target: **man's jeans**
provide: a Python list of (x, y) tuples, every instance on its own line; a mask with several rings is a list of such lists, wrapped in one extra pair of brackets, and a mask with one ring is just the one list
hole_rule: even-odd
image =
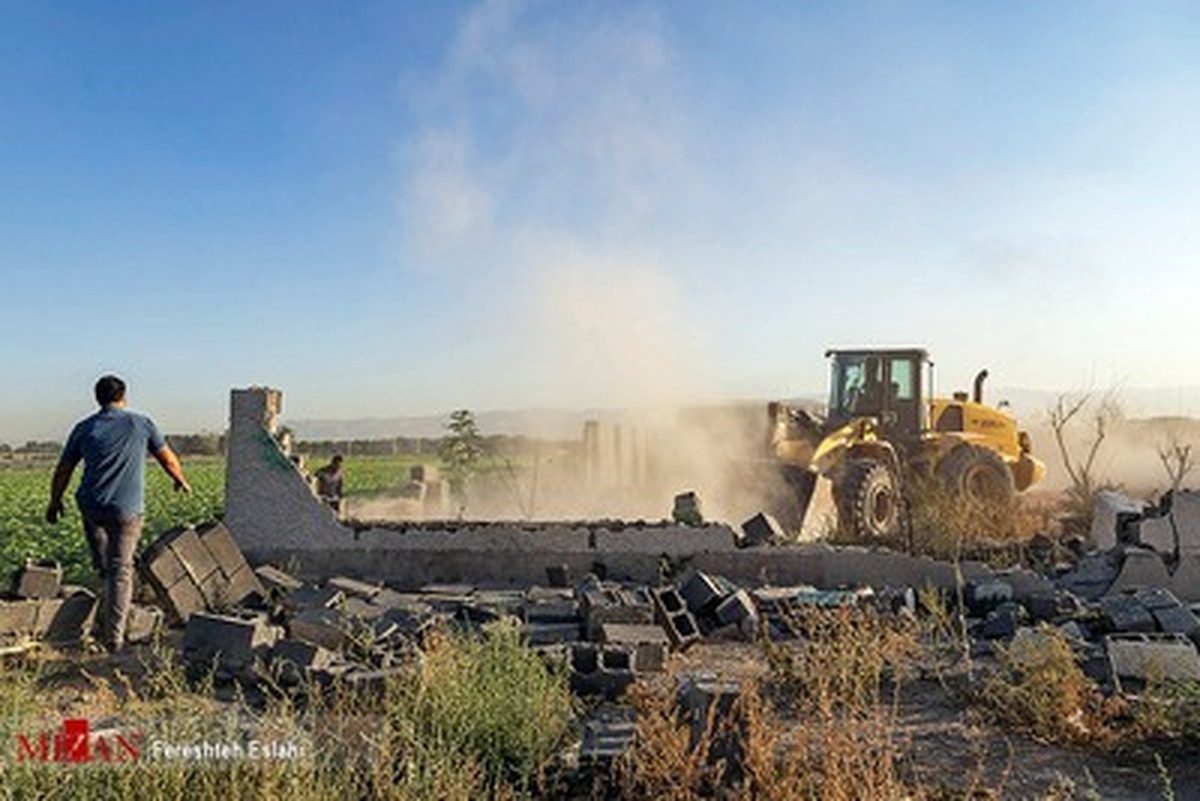
[(133, 559), (143, 528), (143, 515), (126, 516), (110, 512), (81, 509), (86, 537), (94, 565), (104, 582), (104, 593), (100, 610), (99, 633), (102, 644), (110, 650), (117, 650), (123, 646), (126, 622), (132, 602), (134, 569)]

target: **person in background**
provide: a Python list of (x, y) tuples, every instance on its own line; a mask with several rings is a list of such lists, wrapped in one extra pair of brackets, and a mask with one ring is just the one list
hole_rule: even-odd
[(192, 493), (179, 460), (151, 418), (126, 409), (126, 383), (114, 375), (105, 375), (97, 381), (93, 391), (100, 410), (76, 424), (71, 431), (53, 476), (46, 520), (55, 525), (64, 514), (63, 498), (77, 463), (84, 461), (83, 477), (75, 494), (92, 560), (105, 586), (97, 629), (102, 645), (111, 652), (123, 647), (125, 629), (133, 592), (133, 560), (144, 522), (145, 456), (152, 455), (174, 482), (175, 491)]
[(343, 458), (341, 454), (334, 454), (328, 464), (318, 469), (315, 474), (316, 482), (316, 488), (318, 496), (340, 514), (343, 495), (343, 479), (342, 468)]

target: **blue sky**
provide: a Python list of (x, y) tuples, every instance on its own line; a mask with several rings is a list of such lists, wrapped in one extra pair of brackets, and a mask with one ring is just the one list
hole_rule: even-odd
[(984, 363), (1000, 385), (1056, 389), (1089, 385), (1194, 386), (1200, 196), (1200, 8), (1193, 3), (747, 3), (713, 2), (64, 3), (0, 1), (0, 284), (5, 328), (0, 357), (14, 390), (0, 396), (0, 441), (57, 436), (90, 408), (90, 383), (105, 370), (128, 377), (133, 401), (173, 431), (223, 426), (228, 388), (258, 383), (281, 387), (292, 418), (416, 415), (460, 407), (601, 406), (790, 395), (823, 387), (828, 345), (924, 343), (935, 353), (943, 381), (962, 384)]

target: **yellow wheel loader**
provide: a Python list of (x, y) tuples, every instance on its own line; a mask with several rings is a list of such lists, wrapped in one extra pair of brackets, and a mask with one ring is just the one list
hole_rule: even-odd
[(999, 506), (1010, 502), (1015, 494), (1041, 481), (1045, 473), (1045, 465), (1032, 455), (1030, 439), (1009, 413), (983, 404), (984, 369), (975, 378), (973, 396), (958, 391), (950, 398), (926, 398), (927, 384), (932, 385), (932, 364), (925, 349), (830, 350), (826, 354), (833, 369), (826, 417), (778, 402), (770, 403), (770, 449), (797, 501), (783, 521), (796, 529), (803, 521), (819, 477), (828, 479), (840, 527), (860, 539), (892, 539), (904, 531), (905, 484), (918, 475), (940, 480), (950, 492)]

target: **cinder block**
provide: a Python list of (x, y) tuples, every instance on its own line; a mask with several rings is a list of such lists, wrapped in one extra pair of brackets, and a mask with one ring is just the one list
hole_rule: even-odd
[(133, 603), (126, 621), (125, 640), (129, 643), (139, 643), (151, 640), (163, 625), (164, 615), (160, 608)]
[(280, 639), (270, 650), (270, 665), (273, 674), (282, 686), (294, 686), (308, 677), (313, 677), (318, 671), (325, 671), (334, 666), (336, 659), (336, 654), (320, 646), (295, 639)]
[(601, 626), (600, 637), (601, 642), (633, 649), (635, 653), (635, 663), (639, 672), (660, 672), (664, 669), (667, 649), (670, 643), (666, 633), (661, 626), (652, 624), (632, 624), (606, 623)]
[(13, 594), (16, 598), (36, 600), (52, 599), (58, 596), (62, 580), (62, 567), (57, 561), (48, 560), (39, 562), (27, 561), (25, 565), (17, 570), (13, 584)]
[(521, 630), (522, 637), (531, 647), (537, 647), (576, 642), (583, 640), (583, 632), (581, 624), (577, 621), (553, 622), (542, 622), (528, 622), (522, 625)]
[(33, 633), (36, 638), (44, 638), (65, 602), (63, 598), (51, 598), (37, 601), (37, 608)]
[(1087, 600), (1095, 600), (1108, 592), (1120, 572), (1120, 565), (1109, 552), (1096, 552), (1084, 555), (1071, 571), (1061, 577), (1059, 584), (1064, 588)]
[(1105, 645), (1114, 679), (1120, 689), (1122, 679), (1134, 679), (1145, 681), (1153, 679), (1200, 680), (1200, 657), (1194, 644), (1184, 636), (1176, 634), (1113, 634), (1105, 636)]
[(368, 601), (374, 598), (381, 590), (380, 586), (343, 576), (338, 576), (328, 580), (325, 586), (340, 590), (347, 598), (357, 598)]
[(1178, 607), (1182, 605), (1178, 598), (1166, 588), (1156, 587), (1136, 591), (1133, 596), (1143, 607), (1152, 612), (1158, 610)]
[(386, 613), (387, 609), (364, 600), (360, 597), (349, 597), (338, 607), (347, 617), (365, 620), (373, 620), (381, 617)]
[(1146, 608), (1134, 597), (1126, 595), (1105, 597), (1100, 603), (1101, 612), (1106, 624), (1111, 631), (1120, 632), (1152, 632), (1156, 630), (1154, 618)]
[(965, 599), (969, 609), (973, 615), (985, 615), (1003, 603), (1013, 601), (1013, 588), (1008, 582), (998, 579), (985, 580), (968, 582), (965, 589)]
[(306, 609), (327, 609), (337, 607), (344, 603), (345, 597), (341, 591), (331, 587), (318, 587), (307, 585), (284, 596), (283, 605), (286, 610), (294, 612)]
[(239, 605), (259, 605), (267, 598), (267, 592), (252, 569), (247, 566), (228, 577), (227, 592), (233, 603)]
[(218, 564), (209, 551), (201, 541), (196, 531), (187, 527), (171, 538), (168, 546), (180, 560), (185, 571), (195, 584), (199, 586), (213, 573), (219, 569)]
[(700, 499), (693, 490), (675, 495), (671, 520), (681, 525), (698, 526), (704, 523)]
[(679, 592), (689, 610), (695, 615), (704, 615), (713, 611), (721, 600), (723, 593), (721, 588), (715, 578), (705, 573), (696, 571), (680, 587)]
[(163, 593), (188, 575), (179, 557), (168, 547), (158, 547), (152, 546), (141, 558), (142, 573), (150, 584), (159, 592)]
[[(97, 605), (96, 596), (84, 587), (71, 588), (70, 594), (64, 597), (44, 635), (45, 640), (52, 645), (64, 645), (77, 643), (83, 640), (90, 630)], [(64, 587), (64, 592), (68, 589)]]
[(211, 555), (222, 573), (229, 577), (244, 569), (249, 567), (242, 552), (229, 531), (222, 523), (216, 522), (202, 525), (196, 529), (201, 542)]
[(636, 723), (632, 720), (593, 720), (585, 722), (579, 758), (580, 766), (587, 769), (608, 770), (631, 746), (636, 736)]
[(380, 698), (385, 694), (388, 682), (404, 678), (408, 672), (406, 668), (399, 666), (369, 670), (353, 669), (344, 674), (340, 679), (341, 685), (349, 691), (361, 696)]
[(270, 592), (282, 595), (301, 589), (304, 585), (302, 581), (271, 565), (262, 565), (253, 569), (255, 575), (265, 589)]
[(700, 640), (700, 630), (695, 618), (687, 608), (683, 599), (674, 586), (666, 586), (652, 589), (651, 594), (655, 609), (655, 618), (665, 630), (674, 650), (684, 651)]
[(653, 611), (650, 601), (643, 593), (627, 590), (617, 587), (602, 587), (604, 588), (585, 590), (582, 594), (581, 607), (584, 617), (587, 634), (590, 639), (598, 639), (600, 626), (606, 623), (629, 623), (634, 624), (649, 623), (653, 621)]
[(218, 669), (236, 673), (252, 667), (258, 659), (265, 657), (276, 640), (276, 631), (266, 623), (265, 616), (233, 616), (201, 612), (192, 615), (188, 620), (184, 633), (182, 648), (183, 658), (191, 667), (202, 670), (214, 666)]
[(744, 620), (757, 616), (757, 610), (749, 594), (744, 589), (740, 589), (722, 600), (716, 608), (715, 615), (719, 625), (741, 625)]
[(207, 610), (207, 603), (199, 588), (194, 584), (189, 576), (185, 575), (174, 585), (166, 590), (165, 594), (160, 594), (159, 598), (163, 602), (171, 622), (175, 624), (183, 624), (194, 614)]
[(743, 722), (736, 718), (737, 703), (741, 690), (740, 684), (735, 681), (722, 680), (711, 674), (693, 674), (682, 679), (678, 694), (678, 706), (685, 720), (689, 724), (692, 747), (696, 748), (707, 734), (711, 734), (709, 757), (710, 761), (725, 760), (728, 768), (736, 771), (741, 759), (740, 739), (744, 729)]
[(1180, 634), (1194, 640), (1200, 638), (1200, 619), (1189, 609), (1181, 605), (1181, 606), (1152, 609), (1151, 613), (1160, 630), (1166, 633)]
[(741, 535), (738, 539), (737, 546), (743, 548), (764, 545), (774, 540), (781, 541), (786, 540), (786, 534), (776, 519), (768, 513), (761, 512), (743, 523), (741, 527)]
[(291, 636), (335, 651), (341, 650), (348, 640), (349, 622), (335, 610), (319, 607), (312, 607), (301, 611), (288, 620), (288, 629)]
[(599, 645), (592, 643), (576, 643), (571, 646), (569, 656), (570, 675), (569, 680), (572, 691), (581, 696), (601, 696), (615, 700), (636, 678), (635, 658), (632, 651), (621, 647)]

